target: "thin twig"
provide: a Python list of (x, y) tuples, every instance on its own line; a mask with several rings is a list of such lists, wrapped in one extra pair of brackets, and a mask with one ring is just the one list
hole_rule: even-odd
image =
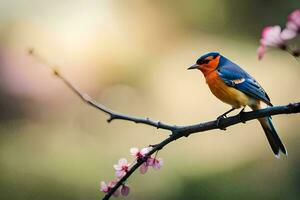
[(155, 121), (148, 118), (143, 118), (132, 116), (131, 116), (114, 111), (110, 109), (99, 103), (93, 99), (87, 94), (82, 92), (74, 85), (60, 73), (56, 66), (48, 61), (37, 53), (32, 48), (28, 50), (28, 54), (32, 56), (47, 67), (52, 70), (53, 74), (62, 80), (69, 89), (70, 89), (86, 103), (92, 106), (109, 115), (107, 122), (110, 122), (114, 120), (122, 120), (149, 125), (157, 128), (158, 129), (163, 129), (172, 131), (177, 128), (176, 126), (168, 125), (163, 123), (159, 121)]
[(153, 149), (141, 159), (138, 159), (137, 161), (130, 169), (115, 185), (103, 198), (103, 200), (108, 200), (112, 195), (144, 162), (146, 162), (147, 158), (156, 152), (164, 148), (168, 144), (178, 139), (183, 137), (187, 137), (192, 134), (214, 129), (223, 129), (230, 126), (263, 117), (282, 114), (300, 113), (300, 102), (281, 106), (270, 107), (263, 109), (255, 111), (247, 112), (223, 119), (219, 121), (217, 120), (191, 125), (179, 126), (166, 124), (158, 121), (154, 121), (147, 118), (142, 118), (128, 115), (113, 111), (101, 104), (92, 99), (90, 96), (82, 92), (69, 81), (54, 67), (50, 63), (34, 52), (31, 48), (28, 53), (43, 63), (51, 69), (55, 75), (59, 78), (78, 96), (85, 102), (110, 116), (107, 121), (110, 122), (117, 119), (122, 120), (145, 124), (154, 127), (171, 131), (173, 133), (164, 140), (158, 144), (152, 145)]

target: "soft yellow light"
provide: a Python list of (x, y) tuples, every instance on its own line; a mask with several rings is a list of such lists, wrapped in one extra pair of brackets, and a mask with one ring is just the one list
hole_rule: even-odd
[(54, 35), (54, 36), (62, 45), (60, 46), (64, 46), (67, 50), (77, 49), (78, 50), (82, 48), (86, 47), (94, 41), (92, 40), (96, 38), (97, 30), (99, 30), (100, 22), (95, 21), (95, 17), (94, 19), (93, 16), (85, 14), (75, 13), (72, 15), (70, 15), (64, 18), (60, 21), (57, 23), (53, 24), (52, 30), (50, 30)]

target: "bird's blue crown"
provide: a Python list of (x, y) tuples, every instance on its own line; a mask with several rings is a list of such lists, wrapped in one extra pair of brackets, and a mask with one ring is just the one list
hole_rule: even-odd
[(200, 57), (197, 61), (196, 63), (199, 64), (203, 62), (205, 58), (210, 57), (210, 56), (214, 58), (215, 58), (220, 55), (218, 52), (212, 52), (205, 54)]

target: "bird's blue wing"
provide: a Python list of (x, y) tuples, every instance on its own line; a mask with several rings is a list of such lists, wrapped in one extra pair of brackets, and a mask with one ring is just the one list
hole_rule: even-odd
[(267, 94), (257, 81), (241, 68), (237, 65), (233, 63), (226, 59), (226, 61), (220, 64), (217, 70), (219, 74), (219, 75), (225, 83), (227, 85), (231, 87), (233, 87), (249, 96), (262, 101), (271, 106), (272, 106), (270, 99)]

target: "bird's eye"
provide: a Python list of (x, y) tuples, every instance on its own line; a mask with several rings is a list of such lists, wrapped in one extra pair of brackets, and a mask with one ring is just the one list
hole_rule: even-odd
[(210, 60), (204, 59), (199, 59), (199, 61), (198, 59), (196, 63), (199, 65), (206, 64), (210, 62)]
[(199, 65), (206, 64), (210, 62), (212, 60), (210, 58), (207, 58), (203, 59), (198, 59), (196, 63)]
[(202, 61), (202, 64), (206, 64), (210, 62), (212, 60), (208, 59), (206, 59)]

